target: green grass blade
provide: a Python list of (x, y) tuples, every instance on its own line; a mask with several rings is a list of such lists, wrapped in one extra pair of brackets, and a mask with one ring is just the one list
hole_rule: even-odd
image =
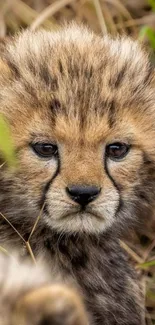
[(152, 48), (153, 49), (155, 49), (155, 32), (152, 28), (147, 26), (143, 26), (140, 31), (139, 36), (139, 40), (142, 41), (143, 41), (145, 37), (147, 37), (149, 41)]
[(148, 3), (151, 7), (154, 12), (155, 10), (155, 0), (148, 0)]
[(144, 269), (148, 269), (150, 267), (155, 266), (155, 260), (153, 260), (143, 263), (137, 265), (138, 268)]
[(4, 158), (8, 165), (13, 167), (14, 166), (16, 165), (15, 153), (13, 144), (11, 138), (11, 136), (8, 124), (7, 123), (2, 114), (0, 114), (0, 152), (1, 154)]

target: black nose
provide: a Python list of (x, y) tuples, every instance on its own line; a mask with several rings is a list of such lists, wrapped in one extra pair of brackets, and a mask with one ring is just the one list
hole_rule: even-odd
[(101, 190), (101, 188), (99, 188), (96, 186), (84, 186), (72, 185), (74, 186), (67, 187), (66, 190), (68, 194), (72, 200), (78, 203), (82, 206), (88, 205), (87, 204), (95, 199), (99, 194)]

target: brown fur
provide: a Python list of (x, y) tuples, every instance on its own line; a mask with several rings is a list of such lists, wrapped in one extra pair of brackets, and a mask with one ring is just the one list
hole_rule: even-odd
[[(112, 39), (108, 36), (102, 39), (84, 28), (72, 25), (63, 30), (54, 33), (43, 31), (33, 33), (26, 31), (10, 42), (1, 56), (0, 110), (8, 118), (19, 162), (18, 170), (8, 171), (5, 164), (0, 171), (0, 193), (1, 211), (27, 240), (29, 234), (43, 204), (45, 208), (31, 242), (35, 256), (43, 255), (43, 259), (48, 263), (53, 280), (57, 273), (64, 282), (73, 281), (83, 296), (91, 324), (117, 325), (138, 325), (144, 323), (143, 314), (135, 276), (128, 265), (118, 243), (118, 235), (126, 228), (153, 213), (155, 192), (154, 178), (155, 174), (155, 148), (154, 144), (155, 130), (155, 110), (154, 73), (150, 65), (147, 55), (136, 42), (123, 38)], [(69, 198), (66, 192), (66, 186), (75, 185), (94, 185), (101, 188), (101, 192), (97, 199), (88, 205), (85, 211), (81, 211), (78, 205)], [(29, 145), (34, 142), (53, 143), (58, 145), (59, 158), (43, 159), (37, 156)], [(108, 159), (105, 154), (106, 145), (116, 142), (124, 142), (132, 146), (125, 158), (118, 162)], [(7, 223), (1, 220), (0, 229), (0, 242), (3, 246), (21, 248), (21, 241)]]

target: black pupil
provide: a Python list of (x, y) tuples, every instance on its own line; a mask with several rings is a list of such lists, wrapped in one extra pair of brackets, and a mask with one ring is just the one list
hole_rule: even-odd
[(58, 152), (57, 146), (52, 144), (47, 144), (35, 143), (37, 144), (33, 144), (32, 146), (34, 150), (39, 156), (47, 158), (49, 157), (49, 158), (53, 156), (56, 156)]
[(119, 159), (123, 158), (128, 151), (128, 145), (120, 143), (113, 143), (115, 144), (108, 145), (106, 151), (107, 155), (112, 158)]

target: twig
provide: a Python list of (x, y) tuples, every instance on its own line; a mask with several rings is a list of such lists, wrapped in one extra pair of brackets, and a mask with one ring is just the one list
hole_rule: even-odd
[(25, 239), (23, 237), (13, 225), (0, 211), (0, 214), (3, 218), (12, 228), (18, 235), (24, 243), (26, 243)]
[(139, 256), (126, 244), (122, 241), (120, 239), (120, 243), (121, 247), (125, 249), (126, 251), (132, 258), (134, 260), (140, 264), (143, 262), (143, 259)]
[(122, 3), (120, 0), (107, 0), (107, 2), (112, 3), (110, 4), (114, 6), (125, 16), (123, 17), (130, 18), (131, 20), (133, 19), (130, 13), (127, 9)]
[(95, 8), (98, 19), (101, 29), (101, 30), (103, 34), (103, 35), (107, 34), (108, 30), (107, 32), (107, 27), (105, 21), (102, 11), (102, 10), (99, 0), (93, 0), (93, 1)]
[[(126, 27), (130, 27), (143, 25), (148, 24), (150, 25), (154, 23), (155, 25), (155, 14), (151, 14), (146, 16), (145, 16), (141, 18), (135, 19), (130, 19), (124, 22), (124, 26)], [(118, 23), (116, 23), (116, 27), (121, 28), (121, 25)]]
[[(19, 0), (15, 0), (15, 2), (13, 6), (12, 7), (12, 11), (18, 19), (24, 23), (24, 24), (29, 25), (33, 22), (33, 20), (37, 19), (40, 15), (41, 14), (39, 14), (25, 3), (23, 1)], [(53, 19), (51, 20), (46, 20), (45, 18), (43, 26), (46, 28), (51, 29), (55, 29), (59, 26), (58, 25)]]
[(5, 255), (10, 256), (8, 252), (5, 248), (0, 245), (0, 251), (5, 254)]
[(28, 251), (31, 257), (33, 262), (34, 262), (35, 266), (37, 264), (36, 261), (35, 257), (29, 242), (27, 241), (26, 240), (25, 244)]
[(0, 168), (2, 168), (6, 163), (6, 161), (0, 165)]
[(38, 216), (35, 222), (31, 232), (28, 238), (28, 242), (29, 242), (33, 234), (40, 219), (44, 208), (45, 206), (45, 201)]
[(106, 21), (107, 26), (109, 27), (109, 31), (113, 34), (116, 34), (117, 32), (117, 28), (115, 23), (114, 22), (113, 17), (108, 6), (106, 2), (104, 2), (103, 7), (104, 16)]
[[(131, 21), (135, 21), (134, 20), (131, 15), (129, 11), (127, 9), (122, 3), (120, 0), (107, 0), (107, 2), (111, 3), (111, 5), (115, 6), (117, 9), (119, 13), (120, 10), (120, 14), (121, 12), (123, 16)], [(133, 28), (133, 32), (137, 32), (136, 27), (136, 26), (134, 23), (132, 26)], [(123, 27), (121, 22), (120, 26), (121, 28), (125, 27), (124, 26)], [(123, 22), (123, 26), (124, 24), (126, 22)]]
[(41, 25), (42, 25), (44, 21), (53, 15), (62, 8), (67, 5), (71, 3), (77, 1), (75, 0), (58, 0), (54, 2), (54, 3), (50, 5), (42, 11), (39, 15), (33, 22), (30, 27), (30, 29), (34, 31), (35, 30)]
[[(45, 204), (46, 203), (44, 203), (38, 216), (36, 220), (29, 236), (27, 242), (24, 238), (19, 232), (7, 218), (0, 212), (0, 214), (3, 218), (11, 227), (17, 234), (21, 239), (24, 243), (31, 257), (33, 262), (35, 263), (33, 264), (36, 264), (36, 260), (30, 244), (29, 242), (34, 232), (39, 221), (43, 211)], [(5, 249), (2, 249), (4, 248), (0, 246), (0, 250), (5, 251)]]
[(144, 263), (147, 259), (150, 253), (153, 249), (155, 246), (155, 238), (145, 251), (143, 255), (143, 261)]

